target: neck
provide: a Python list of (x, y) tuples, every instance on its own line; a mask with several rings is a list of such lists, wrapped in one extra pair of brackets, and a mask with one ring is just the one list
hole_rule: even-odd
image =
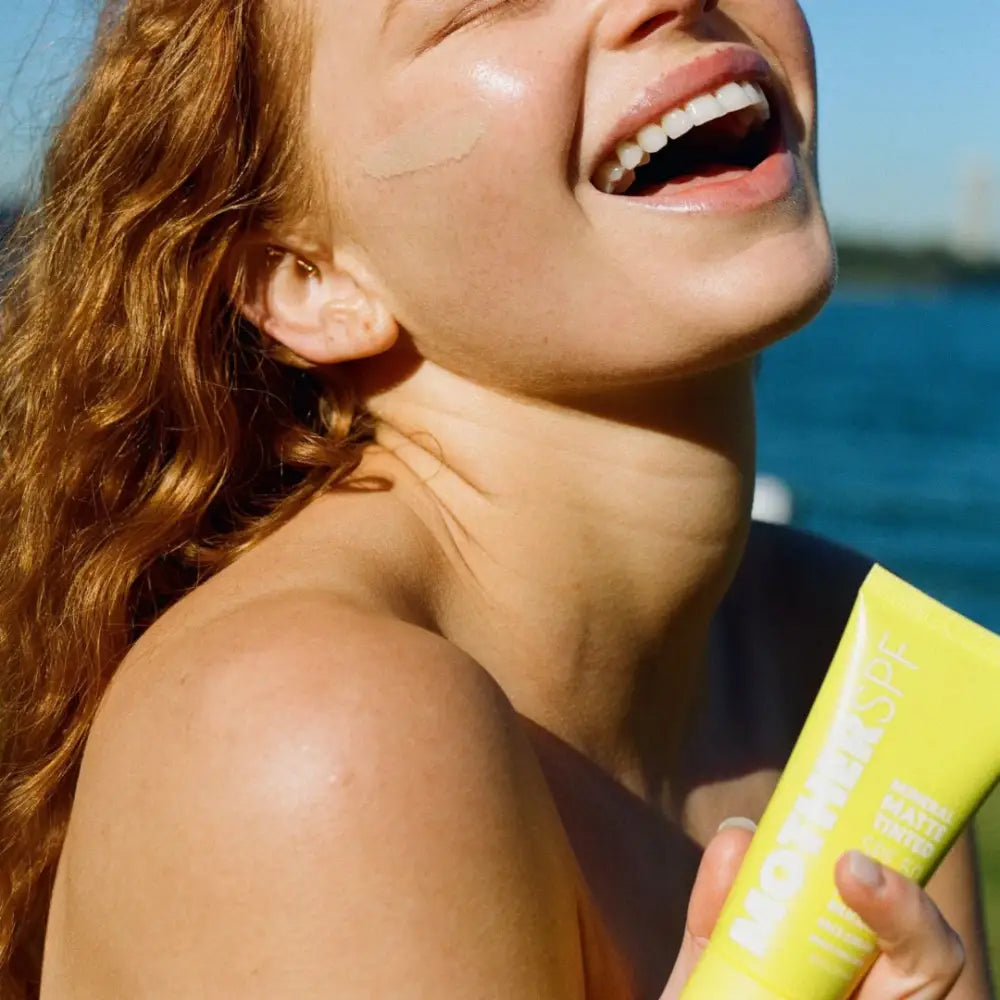
[(753, 377), (749, 362), (588, 408), (541, 404), (484, 389), (429, 365), (371, 404), (378, 421), (377, 445), (364, 468), (391, 476), (398, 498), (420, 517), (434, 537), (444, 570), (434, 590), (434, 614), (441, 632), (480, 662), (496, 679), (519, 712), (560, 736), (641, 796), (661, 804), (670, 800), (670, 774), (704, 666), (710, 621), (739, 564), (748, 528), (754, 464)]

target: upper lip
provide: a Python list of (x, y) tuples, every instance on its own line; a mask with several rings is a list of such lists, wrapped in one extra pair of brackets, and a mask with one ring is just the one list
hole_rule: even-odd
[(749, 46), (729, 46), (697, 58), (687, 64), (666, 73), (642, 92), (615, 126), (611, 135), (601, 147), (589, 173), (592, 177), (601, 164), (615, 156), (616, 147), (624, 140), (631, 138), (645, 125), (658, 119), (671, 110), (684, 105), (697, 96), (717, 89), (730, 82), (739, 81), (767, 81), (772, 75), (771, 66), (761, 54)]

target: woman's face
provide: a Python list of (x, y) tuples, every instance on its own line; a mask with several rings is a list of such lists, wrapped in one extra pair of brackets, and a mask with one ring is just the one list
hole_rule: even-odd
[[(315, 6), (312, 126), (339, 215), (329, 241), (360, 255), (380, 283), (388, 304), (423, 356), (450, 370), (497, 387), (550, 395), (650, 382), (734, 359), (801, 325), (827, 297), (832, 276), (832, 254), (815, 181), (816, 113), (814, 58), (807, 26), (795, 0), (449, 0), (312, 0)], [(618, 140), (728, 83), (756, 79), (771, 101), (772, 125), (751, 107), (672, 139), (650, 164), (663, 172), (644, 177), (625, 195), (599, 190)], [(720, 112), (700, 100), (705, 116)]]

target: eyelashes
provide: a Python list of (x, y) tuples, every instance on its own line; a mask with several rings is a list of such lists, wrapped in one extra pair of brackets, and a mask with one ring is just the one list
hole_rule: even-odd
[(549, 0), (474, 0), (474, 2), (465, 6), (462, 11), (445, 26), (439, 34), (438, 40), (474, 23), (491, 23), (509, 16), (514, 16), (532, 11), (543, 6)]
[(437, 46), (451, 36), (471, 26), (482, 26), (535, 11), (551, 4), (555, 0), (472, 0), (462, 5), (461, 9), (440, 28), (418, 46), (414, 54), (414, 58), (418, 57)]

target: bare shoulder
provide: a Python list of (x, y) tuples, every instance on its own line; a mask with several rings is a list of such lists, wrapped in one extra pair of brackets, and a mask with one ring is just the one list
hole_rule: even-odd
[(541, 996), (580, 1000), (582, 972), (572, 856), (536, 759), (508, 701), (489, 675), (452, 644), (417, 627), (307, 593), (249, 604), (129, 668), (109, 693), (88, 744), (60, 872), (46, 950), (46, 1000), (191, 997)]

